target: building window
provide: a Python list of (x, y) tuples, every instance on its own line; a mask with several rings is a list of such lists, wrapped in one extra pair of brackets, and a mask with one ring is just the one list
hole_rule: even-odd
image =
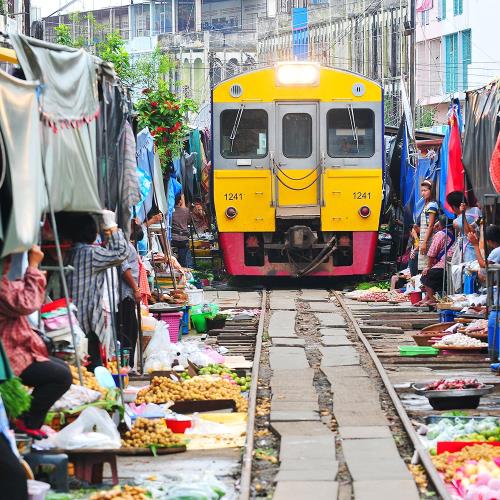
[(462, 72), (463, 90), (466, 90), (468, 87), (468, 68), (471, 63), (471, 30), (466, 30), (461, 33), (462, 37)]
[(375, 151), (375, 143), (374, 114), (372, 110), (366, 109), (360, 109), (345, 108), (341, 109), (331, 109), (327, 115), (327, 148), (329, 157), (351, 157), (368, 158), (372, 157)]
[(463, 13), (463, 0), (453, 0), (453, 4), (454, 14), (455, 16), (460, 15)]
[(459, 85), (459, 58), (458, 37), (458, 33), (457, 33), (444, 36), (445, 42), (445, 57), (446, 73), (445, 92), (450, 93), (457, 92)]
[(421, 24), (422, 26), (429, 25), (429, 10), (425, 10), (420, 13), (421, 15)]
[(288, 158), (309, 158), (312, 153), (312, 116), (306, 113), (288, 113), (283, 116), (282, 125), (282, 129), (283, 141), (282, 145), (283, 155)]
[(438, 18), (439, 20), (443, 20), (446, 19), (446, 11), (447, 9), (446, 0), (438, 0)]
[(221, 133), (221, 155), (225, 158), (262, 158), (267, 155), (268, 131), (268, 116), (266, 110), (239, 108), (241, 109), (226, 110), (221, 113), (220, 123)]

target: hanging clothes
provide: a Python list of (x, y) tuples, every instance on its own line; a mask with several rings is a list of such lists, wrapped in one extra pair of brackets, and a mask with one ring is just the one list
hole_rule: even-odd
[(186, 204), (190, 204), (193, 201), (196, 190), (195, 189), (195, 161), (197, 153), (189, 153), (191, 154), (184, 153), (184, 165), (183, 180), (182, 184), (184, 189), (185, 200)]
[[(95, 119), (99, 112), (97, 88), (96, 66), (94, 57), (85, 51), (52, 44), (18, 34), (9, 34), (10, 40), (16, 52), (20, 65), (28, 80), (38, 80), (41, 84), (40, 104), (41, 108), (43, 152), (54, 211), (99, 212), (102, 208), (97, 185), (96, 144), (96, 126)], [(29, 138), (34, 141), (41, 134), (38, 132)], [(20, 123), (25, 124), (24, 118)]]
[(130, 234), (130, 226), (129, 221), (131, 217), (131, 209), (141, 201), (141, 194), (139, 184), (137, 168), (136, 143), (131, 124), (126, 122), (124, 129), (123, 146), (123, 167), (121, 185), (122, 197), (122, 201), (118, 220), (125, 234), (128, 238)]
[(154, 140), (147, 127), (137, 134), (136, 152), (138, 173), (139, 182), (141, 193), (141, 199), (136, 208), (136, 213), (141, 222), (145, 221), (148, 213), (151, 209), (153, 205), (153, 187), (154, 165)]
[(0, 70), (0, 140), (3, 146), (0, 150), (0, 171), (5, 167), (8, 173), (0, 190), (0, 204), (4, 225), (4, 239), (0, 254), (3, 257), (9, 254), (29, 250), (37, 241), (40, 228), (40, 220), (46, 205), (46, 198), (41, 159), (40, 125), (36, 92), (38, 84), (19, 80)]
[(190, 132), (189, 141), (189, 147), (191, 153), (196, 153), (194, 160), (194, 164), (196, 171), (196, 173), (199, 180), (201, 177), (202, 164), (201, 147), (200, 131), (197, 129), (195, 129)]

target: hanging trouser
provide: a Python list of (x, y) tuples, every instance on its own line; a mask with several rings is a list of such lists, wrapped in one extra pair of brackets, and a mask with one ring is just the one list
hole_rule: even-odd
[(138, 332), (137, 305), (135, 301), (129, 297), (125, 297), (120, 303), (118, 307), (117, 320), (117, 324), (119, 325), (118, 332), (118, 339), (122, 348), (130, 349), (130, 354), (129, 363), (132, 368), (134, 365), (134, 359), (135, 349), (137, 342)]

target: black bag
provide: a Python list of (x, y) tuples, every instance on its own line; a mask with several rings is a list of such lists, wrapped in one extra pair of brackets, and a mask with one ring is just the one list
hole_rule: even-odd
[(33, 331), (41, 338), (45, 345), (47, 349), (49, 356), (53, 356), (55, 353), (55, 346), (53, 340), (46, 335), (41, 331), (33, 327)]

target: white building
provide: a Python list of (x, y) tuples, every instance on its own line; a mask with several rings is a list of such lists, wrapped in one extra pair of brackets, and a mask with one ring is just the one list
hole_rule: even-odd
[(416, 70), (417, 103), (436, 114), (434, 118), (437, 123), (445, 123), (451, 96), (464, 100), (464, 90), (480, 87), (500, 76), (500, 45), (496, 39), (500, 9), (500, 0), (433, 0), (432, 9), (417, 14), (417, 29), (416, 33), (417, 45)]

